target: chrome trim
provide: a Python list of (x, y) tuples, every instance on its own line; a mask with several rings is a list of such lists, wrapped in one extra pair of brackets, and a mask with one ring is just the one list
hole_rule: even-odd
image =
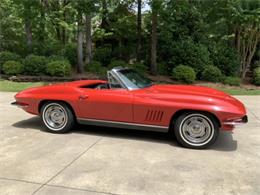
[(12, 106), (16, 106), (20, 108), (26, 108), (30, 106), (28, 105), (21, 105), (17, 102), (12, 102), (11, 104)]
[(246, 123), (244, 122), (238, 122), (232, 121), (234, 122), (223, 122), (224, 125), (242, 125)]
[(235, 119), (228, 121), (223, 122), (224, 125), (240, 125), (244, 124), (248, 122), (248, 118), (246, 114), (244, 117)]
[(100, 126), (111, 127), (118, 128), (122, 128), (140, 130), (149, 131), (164, 132), (168, 132), (168, 127), (166, 126), (151, 125), (132, 123), (123, 122), (113, 121), (103, 120), (93, 119), (77, 118), (78, 123), (82, 124)]

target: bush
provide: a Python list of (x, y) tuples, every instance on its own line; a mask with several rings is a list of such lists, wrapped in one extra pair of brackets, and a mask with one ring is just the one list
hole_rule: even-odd
[(90, 64), (86, 65), (85, 66), (85, 70), (99, 75), (104, 76), (105, 76), (107, 72), (107, 68), (103, 67), (101, 63), (97, 61), (92, 61)]
[(60, 52), (64, 46), (60, 42), (52, 41), (44, 40), (46, 41), (36, 41), (36, 39), (33, 43), (32, 47), (33, 51), (32, 53), (36, 55), (47, 56), (55, 54), (55, 55), (60, 54)]
[(207, 66), (202, 73), (202, 79), (206, 81), (214, 82), (218, 82), (221, 81), (222, 77), (222, 74), (219, 68), (214, 66)]
[(158, 63), (157, 66), (157, 70), (159, 75), (169, 75), (170, 73), (169, 66), (165, 63)]
[(95, 49), (94, 52), (93, 59), (96, 61), (98, 61), (102, 63), (102, 64), (107, 66), (110, 63), (111, 59), (112, 51), (111, 47), (107, 46), (103, 47), (100, 47)]
[(48, 62), (47, 58), (43, 56), (31, 55), (30, 55), (26, 57), (23, 62), (24, 64), (24, 70), (26, 74), (31, 75), (41, 75), (46, 73), (46, 66)]
[(253, 80), (254, 84), (259, 86), (260, 84), (260, 67), (258, 67), (254, 69), (253, 76)]
[(237, 77), (225, 77), (224, 81), (222, 82), (225, 84), (232, 86), (239, 86), (241, 81), (241, 79)]
[(23, 72), (23, 68), (24, 68), (23, 66), (20, 62), (16, 61), (6, 61), (3, 65), (3, 72), (8, 75), (14, 75), (21, 74)]
[(137, 71), (143, 73), (147, 72), (148, 68), (147, 66), (142, 63), (137, 63), (139, 62), (132, 64), (127, 65), (131, 68), (132, 68)]
[(69, 43), (71, 44), (67, 44), (64, 49), (63, 48), (62, 54), (65, 58), (69, 60), (70, 64), (74, 66), (75, 65), (77, 64), (77, 45), (73, 43)]
[(112, 68), (121, 66), (122, 67), (126, 67), (128, 65), (125, 61), (121, 60), (112, 60), (110, 64), (108, 66), (109, 69), (113, 69)]
[(63, 56), (56, 55), (52, 55), (48, 57), (48, 61), (50, 62), (55, 61), (63, 61), (66, 60), (64, 61), (69, 60), (67, 59)]
[(47, 73), (51, 75), (52, 76), (67, 76), (71, 74), (71, 63), (70, 65), (69, 61), (65, 60), (56, 60), (58, 61), (53, 61), (48, 63), (47, 66)]
[(0, 52), (0, 72), (2, 71), (2, 67), (5, 62), (10, 61), (18, 61), (22, 58), (20, 56), (14, 53), (6, 51), (2, 51), (4, 52)]
[(188, 66), (182, 65), (178, 65), (177, 67), (173, 69), (172, 74), (173, 79), (180, 81), (182, 81), (189, 84), (189, 83), (193, 83), (194, 82), (196, 78), (196, 74), (193, 68), (192, 68)]
[(226, 44), (219, 44), (217, 45), (213, 45), (210, 50), (211, 50), (211, 54), (210, 56), (212, 60), (214, 65), (218, 67), (222, 72), (224, 74), (228, 76), (234, 76), (238, 74), (240, 63), (239, 59), (239, 55), (235, 49), (231, 47)]
[(212, 63), (209, 56), (209, 52), (206, 46), (202, 45), (203, 44), (196, 43), (191, 40), (188, 39), (184, 41), (179, 41), (174, 43), (172, 48), (170, 52), (172, 57), (171, 58), (170, 63), (174, 66), (178, 65), (179, 64), (184, 64), (191, 67), (198, 73), (202, 72), (205, 67)]

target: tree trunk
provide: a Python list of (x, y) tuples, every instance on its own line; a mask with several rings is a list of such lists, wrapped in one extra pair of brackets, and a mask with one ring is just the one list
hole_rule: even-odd
[(27, 42), (27, 46), (30, 53), (32, 50), (32, 27), (31, 22), (30, 20), (26, 20), (25, 23), (25, 30)]
[(45, 38), (45, 32), (46, 16), (45, 18), (46, 13), (46, 9), (48, 4), (47, 0), (41, 0), (41, 2), (40, 0), (41, 4), (40, 15), (41, 15), (40, 22), (40, 27), (39, 40), (42, 42), (44, 42)]
[(152, 27), (151, 44), (151, 73), (155, 75), (157, 74), (157, 23), (158, 15), (156, 11), (152, 11)]
[(142, 18), (140, 17), (142, 17), (141, 12), (142, 4), (142, 0), (138, 0), (138, 8), (137, 23), (137, 38), (138, 36), (137, 45), (137, 52), (136, 50), (137, 56), (137, 61), (139, 62), (141, 60), (141, 56), (140, 52), (141, 52), (141, 27)]
[[(66, 43), (66, 38), (67, 40), (66, 33), (66, 28), (65, 27), (61, 27), (61, 40), (63, 45), (67, 44)], [(62, 17), (63, 17), (63, 21), (65, 21), (66, 23), (67, 19), (66, 9), (64, 9)], [(63, 9), (68, 3), (68, 1), (67, 0), (63, 0), (62, 5)]]
[(77, 46), (77, 72), (79, 73), (83, 73), (84, 71), (83, 54), (83, 39), (82, 22), (82, 14), (79, 14), (78, 19), (78, 29)]
[(241, 58), (242, 58), (240, 71), (240, 75), (243, 81), (245, 79), (247, 71), (250, 69), (251, 62), (254, 55), (256, 51), (257, 45), (259, 41), (260, 36), (258, 31), (256, 30), (251, 30), (250, 35), (249, 35), (247, 40), (243, 40), (241, 44), (240, 53)]
[(122, 40), (119, 36), (118, 42), (119, 52), (119, 58), (122, 59), (122, 48), (123, 42), (122, 44)]
[(92, 46), (91, 31), (91, 15), (89, 14), (87, 15), (86, 16), (86, 50), (85, 63), (87, 64), (91, 63), (92, 57)]
[(108, 17), (107, 19), (108, 15), (108, 9), (107, 0), (103, 0), (101, 1), (102, 7), (102, 14), (101, 23), (100, 27), (106, 29), (107, 29), (109, 25), (108, 22)]
[[(62, 27), (61, 34), (62, 44), (65, 45), (66, 43), (66, 31), (65, 27)], [(63, 16), (63, 20), (66, 21), (66, 13), (64, 10)]]

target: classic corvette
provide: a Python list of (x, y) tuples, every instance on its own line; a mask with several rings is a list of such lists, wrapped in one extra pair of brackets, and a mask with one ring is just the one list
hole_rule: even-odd
[(16, 101), (11, 103), (20, 107), (27, 112), (36, 115), (40, 115), (47, 131), (54, 133), (64, 133), (70, 131), (75, 123), (102, 126), (115, 127), (129, 129), (154, 131), (174, 133), (177, 140), (181, 145), (185, 147), (198, 149), (207, 147), (215, 142), (220, 130), (232, 131), (235, 125), (247, 122), (247, 117), (244, 105), (238, 100), (223, 92), (208, 87), (185, 85), (171, 85), (153, 84), (151, 81), (132, 69), (117, 67), (107, 72), (108, 81), (102, 80), (83, 80), (71, 82), (55, 84), (27, 89), (16, 94), (15, 97)]

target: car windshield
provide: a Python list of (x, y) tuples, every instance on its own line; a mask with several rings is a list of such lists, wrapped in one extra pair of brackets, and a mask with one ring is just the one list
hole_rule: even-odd
[(118, 71), (118, 75), (127, 86), (128, 88), (133, 89), (145, 88), (150, 86), (152, 85), (152, 81), (136, 71), (132, 69), (123, 69)]

